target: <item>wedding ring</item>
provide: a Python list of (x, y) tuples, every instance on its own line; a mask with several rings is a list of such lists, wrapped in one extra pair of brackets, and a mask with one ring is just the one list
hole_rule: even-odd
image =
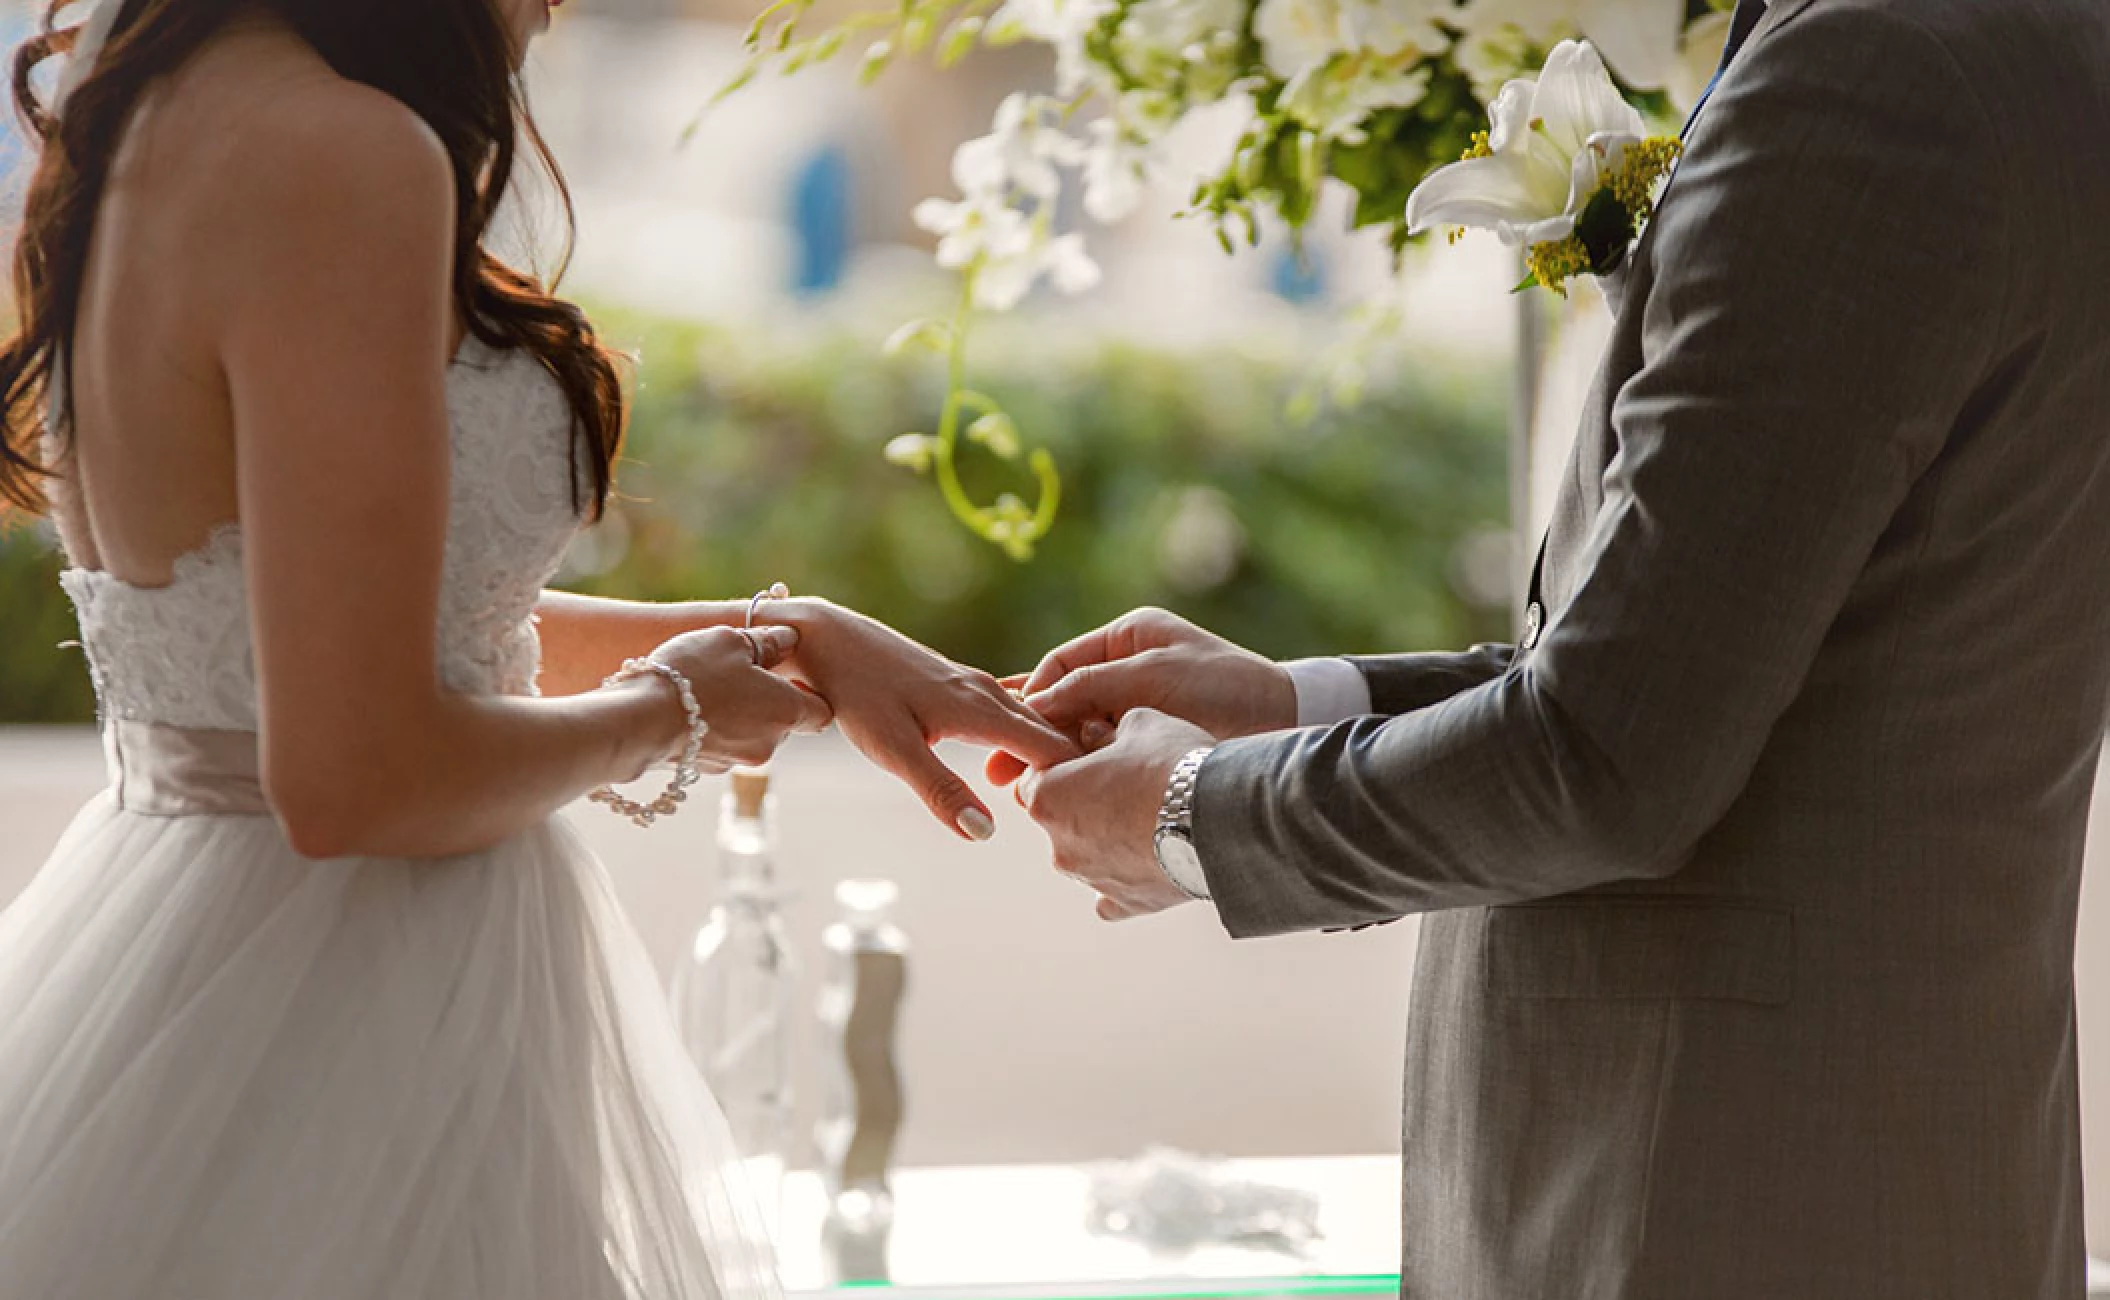
[(755, 593), (748, 605), (743, 630), (753, 628), (756, 614), (761, 604), (767, 600), (780, 600), (789, 598), (790, 593), (787, 586), (780, 581)]

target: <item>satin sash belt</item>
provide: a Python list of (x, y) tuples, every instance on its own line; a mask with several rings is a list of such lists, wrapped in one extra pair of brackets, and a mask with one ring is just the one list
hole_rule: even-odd
[(270, 811), (261, 788), (258, 737), (252, 732), (177, 727), (129, 720), (108, 720), (102, 733), (111, 784), (118, 806), (128, 812), (159, 816), (210, 814), (268, 815)]

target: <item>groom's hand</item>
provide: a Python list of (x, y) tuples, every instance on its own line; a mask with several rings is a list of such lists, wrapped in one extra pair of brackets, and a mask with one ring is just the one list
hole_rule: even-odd
[[(1027, 704), (1058, 729), (1089, 742), (1094, 734), (1105, 736), (1133, 709), (1150, 709), (1184, 720), (1221, 739), (1294, 727), (1297, 719), (1296, 689), (1287, 671), (1278, 664), (1160, 609), (1142, 608), (1052, 651), (1021, 687)], [(991, 754), (986, 774), (998, 784), (1011, 784), (1023, 774), (1027, 764), (1005, 752)]]
[(1174, 768), (1188, 752), (1218, 739), (1191, 724), (1148, 709), (1127, 712), (1109, 743), (1084, 757), (1056, 767), (1028, 772), (1018, 784), (1019, 800), (1050, 837), (1055, 870), (1095, 889), (1101, 896), (1097, 914), (1104, 920), (1119, 921), (1156, 913), (1193, 900), (1166, 876), (1156, 857), (1154, 838), (1159, 810)]

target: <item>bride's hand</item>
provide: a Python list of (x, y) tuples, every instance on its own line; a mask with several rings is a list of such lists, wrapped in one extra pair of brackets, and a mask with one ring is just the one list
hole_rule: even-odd
[(868, 617), (821, 600), (786, 600), (765, 605), (765, 618), (798, 628), (801, 636), (786, 669), (826, 697), (845, 736), (876, 764), (910, 786), (941, 822), (970, 840), (987, 840), (996, 829), (990, 812), (965, 781), (938, 760), (931, 748), (941, 740), (957, 740), (1002, 749), (1044, 768), (1081, 756), (1075, 744), (1041, 719), (987, 673), (963, 667)]
[[(816, 733), (828, 727), (832, 715), (827, 701), (773, 671), (791, 656), (800, 639), (797, 629), (776, 625), (745, 632), (731, 627), (714, 627), (677, 635), (654, 650), (650, 656), (687, 677), (700, 712), (708, 727), (697, 762), (699, 770), (716, 774), (737, 766), (759, 766), (770, 760), (789, 733)], [(627, 680), (610, 689), (656, 690), (667, 697), (674, 722), (669, 755), (678, 754), (687, 740), (686, 718), (673, 685), (655, 673)]]

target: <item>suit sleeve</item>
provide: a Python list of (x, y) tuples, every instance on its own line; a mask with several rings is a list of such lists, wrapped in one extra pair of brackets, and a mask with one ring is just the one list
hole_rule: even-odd
[(1425, 708), (1482, 685), (1508, 671), (1515, 652), (1511, 645), (1488, 643), (1463, 652), (1350, 657), (1370, 687), (1373, 710), (1380, 715), (1396, 716)]
[(1434, 909), (1520, 901), (1676, 872), (1740, 793), (1892, 517), (1998, 367), (2012, 248), (1998, 143), (1971, 86), (1943, 45), (1908, 18), (1862, 8), (1811, 6), (1753, 45), (1716, 95), (1658, 216), (1642, 365), (1617, 394), (1611, 417), (1616, 446), (1575, 593), (1515, 667), (1411, 711), (1401, 708), (1461, 678), (1404, 669), (1385, 690), (1395, 715), (1224, 743), (1199, 774), (1195, 840), (1225, 927), (1237, 937), (1361, 925)]

